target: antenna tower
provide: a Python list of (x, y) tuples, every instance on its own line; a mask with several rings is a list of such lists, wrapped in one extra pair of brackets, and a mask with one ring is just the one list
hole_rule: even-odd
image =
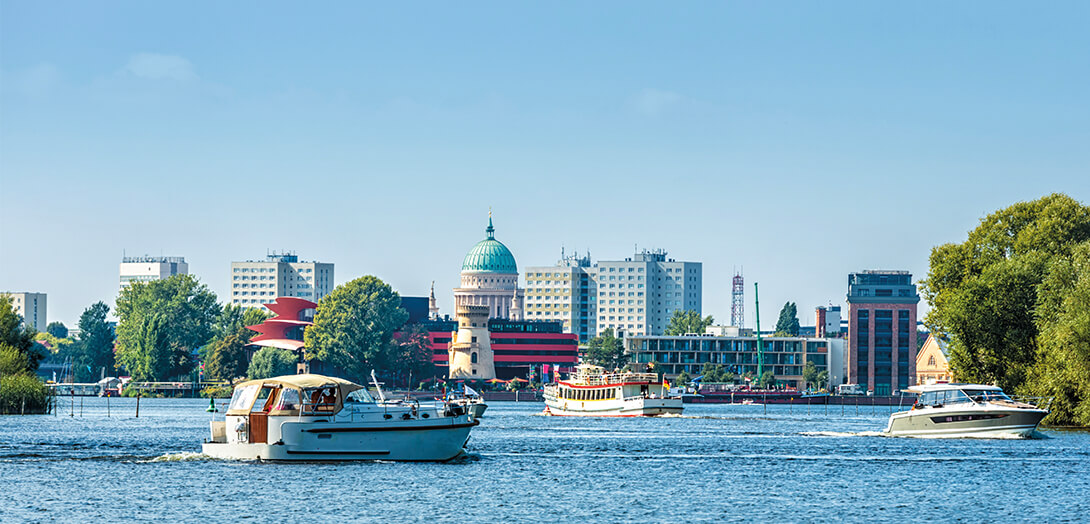
[(741, 272), (736, 271), (734, 278), (733, 276), (732, 293), (731, 325), (741, 328), (744, 327), (744, 280)]

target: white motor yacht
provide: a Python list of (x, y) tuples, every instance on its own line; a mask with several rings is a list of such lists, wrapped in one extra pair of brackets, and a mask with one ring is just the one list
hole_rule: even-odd
[(448, 402), (454, 405), (462, 406), (472, 414), (474, 418), (480, 418), (485, 412), (488, 407), (484, 400), (482, 395), (468, 385), (463, 384), (463, 389), (460, 394), (452, 392), (448, 397)]
[(908, 391), (918, 394), (917, 401), (909, 411), (896, 412), (891, 415), (885, 433), (892, 436), (963, 438), (970, 437), (988, 438), (1005, 437), (1026, 437), (1032, 434), (1041, 420), (1049, 413), (1047, 407), (1049, 399), (1026, 399), (1014, 400), (996, 386), (946, 383), (908, 387)]
[(384, 397), (377, 402), (363, 386), (341, 379), (306, 373), (238, 383), (223, 420), (211, 422), (211, 439), (203, 443), (203, 453), (214, 458), (280, 460), (354, 460), (445, 461), (463, 454), (471, 429), (480, 422), (463, 407), (444, 402), (425, 404), (414, 401), (387, 401)]

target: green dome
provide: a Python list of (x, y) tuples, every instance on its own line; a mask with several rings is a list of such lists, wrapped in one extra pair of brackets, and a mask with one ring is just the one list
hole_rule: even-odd
[(494, 239), (494, 230), (490, 217), (489, 225), (486, 230), (487, 238), (477, 243), (467, 254), (463, 260), (462, 272), (495, 273), (517, 273), (517, 266), (512, 253), (504, 244)]

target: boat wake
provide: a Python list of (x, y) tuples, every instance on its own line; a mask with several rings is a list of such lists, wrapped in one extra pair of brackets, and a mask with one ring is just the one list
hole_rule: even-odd
[(150, 459), (137, 461), (140, 463), (152, 463), (175, 462), (183, 462), (200, 461), (213, 460), (212, 458), (202, 453), (192, 452), (183, 452), (179, 453), (170, 453), (158, 456)]
[(883, 437), (890, 436), (883, 432), (877, 431), (845, 432), (829, 431), (808, 431), (806, 432), (800, 432), (799, 435), (809, 436), (832, 437)]

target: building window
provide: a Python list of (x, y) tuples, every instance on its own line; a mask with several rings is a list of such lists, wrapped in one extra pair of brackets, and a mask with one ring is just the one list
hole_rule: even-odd
[(936, 365), (936, 361), (934, 355), (931, 355), (929, 358), (928, 362), (928, 366), (934, 366)]

